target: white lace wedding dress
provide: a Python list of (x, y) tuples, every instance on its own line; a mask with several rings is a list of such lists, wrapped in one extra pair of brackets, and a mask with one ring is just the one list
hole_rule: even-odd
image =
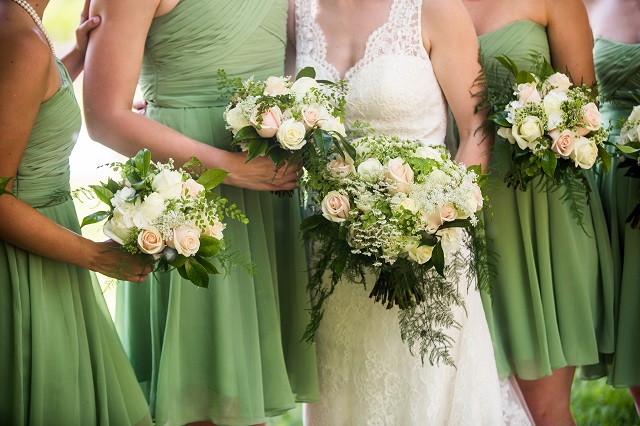
[[(458, 288), (464, 296), (467, 313), (460, 309), (454, 313), (461, 328), (449, 330), (449, 335), (456, 340), (451, 351), (456, 367), (422, 365), (420, 357), (411, 355), (400, 336), (396, 309), (389, 310), (369, 299), (369, 291), (354, 283), (340, 283), (326, 304), (326, 311), (316, 336), (320, 379), (320, 403), (305, 406), (305, 424), (310, 426), (407, 425), (525, 425), (530, 423), (518, 397), (517, 390), (506, 382), (500, 385), (494, 360), (492, 346), (480, 298), (471, 271), (466, 271)], [(443, 145), (446, 131), (446, 103), (420, 36), (421, 0), (394, 0), (387, 22), (369, 36), (364, 57), (343, 76), (348, 82), (347, 126), (357, 120), (369, 123), (378, 131), (402, 137), (422, 140), (427, 145)], [(326, 37), (316, 20), (317, 0), (296, 0), (296, 33), (297, 69), (313, 65), (319, 78), (336, 81), (341, 78), (336, 68), (326, 61)]]

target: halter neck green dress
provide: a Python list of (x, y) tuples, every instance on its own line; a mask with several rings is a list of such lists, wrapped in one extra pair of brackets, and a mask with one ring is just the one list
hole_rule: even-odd
[[(600, 177), (599, 186), (611, 237), (611, 246), (614, 260), (616, 304), (616, 326), (615, 355), (610, 366), (608, 380), (611, 385), (624, 387), (640, 385), (640, 312), (638, 305), (640, 301), (640, 230), (635, 230), (625, 223), (626, 218), (640, 198), (640, 180), (624, 176), (627, 169), (616, 169), (620, 161), (614, 158), (612, 169), (609, 173)], [(601, 38), (595, 40), (594, 59), (600, 93), (606, 98), (600, 108), (605, 123), (611, 123), (610, 141), (615, 143), (615, 137), (619, 134), (618, 121), (627, 118), (637, 103), (630, 95), (628, 91), (640, 89), (640, 44), (624, 44)], [(580, 372), (588, 376), (589, 369)]]
[[(95, 276), (91, 271), (30, 253), (0, 239), (0, 425), (118, 425), (151, 424), (148, 407), (118, 337)], [(81, 117), (69, 76), (61, 63), (57, 62), (63, 84), (56, 94), (41, 105), (17, 173), (12, 190), (15, 196), (58, 224), (79, 234), (80, 229), (73, 202), (69, 195), (69, 156), (75, 144), (81, 125)]]
[[(500, 377), (516, 374), (522, 379), (535, 379), (549, 376), (555, 368), (593, 364), (598, 362), (599, 353), (610, 353), (613, 349), (613, 268), (606, 223), (592, 173), (585, 174), (593, 187), (589, 207), (584, 211), (585, 233), (571, 216), (567, 205), (560, 200), (561, 191), (549, 192), (536, 189), (536, 179), (526, 192), (505, 187), (504, 175), (510, 160), (509, 143), (497, 136), (486, 191), (492, 209), (484, 216), (489, 248), (498, 256), (496, 262), (497, 276), (493, 284), (493, 299), (483, 294), (483, 301), (492, 338)], [(550, 50), (545, 26), (526, 20), (520, 20), (478, 37), (489, 87), (505, 80), (509, 74), (493, 57), (506, 55), (515, 61), (520, 69), (527, 69), (532, 53), (539, 52), (550, 61)]]
[[(281, 199), (268, 192), (251, 191), (223, 185), (220, 192), (245, 213), (251, 222), (247, 226), (232, 220), (226, 220), (225, 237), (237, 251), (250, 255), (259, 273), (251, 277), (241, 268), (235, 268), (227, 275), (211, 276), (209, 288), (203, 289), (181, 279), (177, 272), (157, 274), (141, 285), (121, 282), (118, 287), (116, 322), (121, 338), (149, 401), (158, 425), (175, 425), (204, 420), (226, 425), (262, 424), (267, 416), (278, 415), (295, 407), (295, 401), (314, 401), (318, 398), (315, 348), (301, 340), (308, 320), (307, 269), (305, 253), (298, 232), (301, 216), (296, 194), (292, 199)], [(224, 69), (229, 77), (264, 79), (283, 75), (287, 11), (287, 0), (181, 0), (172, 11), (153, 20), (147, 37), (140, 80), (144, 98), (148, 101), (147, 116), (196, 140), (224, 149), (230, 149), (231, 133), (224, 128), (223, 113), (229, 100), (218, 85), (217, 70)]]

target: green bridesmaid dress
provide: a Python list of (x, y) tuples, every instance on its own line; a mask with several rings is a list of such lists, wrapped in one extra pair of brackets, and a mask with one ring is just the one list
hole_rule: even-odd
[[(536, 179), (526, 192), (506, 187), (503, 177), (510, 161), (508, 142), (497, 136), (486, 191), (492, 209), (484, 216), (490, 250), (497, 255), (497, 275), (493, 285), (493, 298), (483, 294), (485, 311), (492, 336), (499, 374), (502, 378), (516, 374), (522, 379), (538, 379), (552, 374), (552, 369), (598, 363), (599, 353), (611, 353), (613, 349), (613, 265), (605, 217), (592, 173), (585, 173), (592, 188), (589, 207), (584, 210), (585, 233), (571, 216), (567, 205), (560, 200), (561, 191), (549, 192), (535, 188), (540, 178)], [(507, 71), (493, 58), (506, 54), (522, 69), (528, 69), (532, 53), (539, 52), (550, 61), (550, 50), (545, 26), (526, 20), (520, 20), (479, 37), (487, 80), (490, 87), (507, 78)]]
[[(640, 386), (640, 230), (635, 230), (625, 223), (626, 218), (640, 198), (640, 180), (624, 176), (628, 169), (618, 169), (619, 160), (614, 158), (611, 172), (599, 178), (599, 187), (610, 232), (615, 274), (616, 328), (615, 355), (609, 361), (609, 383), (619, 387)], [(619, 131), (616, 125), (620, 120), (628, 117), (636, 103), (628, 91), (640, 89), (640, 44), (622, 44), (607, 39), (597, 38), (594, 47), (594, 57), (596, 73), (600, 85), (599, 89), (605, 100), (601, 107), (604, 122), (613, 124), (610, 134), (610, 141), (614, 143)], [(581, 371), (583, 376), (592, 377), (602, 375), (590, 368), (586, 368)]]
[[(30, 253), (0, 239), (0, 425), (120, 425), (151, 424), (148, 407), (118, 337), (95, 275), (91, 271)], [(41, 105), (12, 188), (15, 196), (58, 224), (79, 234), (80, 229), (74, 205), (69, 195), (69, 158), (81, 126), (81, 117), (69, 76), (61, 63), (57, 62), (63, 84), (57, 93)]]
[[(225, 425), (257, 424), (295, 407), (295, 401), (316, 401), (318, 397), (315, 348), (301, 340), (308, 320), (307, 269), (305, 253), (298, 232), (301, 216), (296, 194), (292, 199), (280, 199), (272, 194), (223, 185), (219, 191), (249, 217), (249, 226), (228, 219), (225, 237), (234, 249), (251, 256), (259, 272), (251, 277), (239, 266), (227, 274), (212, 276), (208, 289), (198, 288), (182, 279), (177, 272), (156, 274), (143, 284), (120, 283), (117, 292), (116, 322), (121, 338), (148, 399), (158, 425), (175, 425), (204, 420)], [(217, 70), (224, 69), (229, 77), (264, 79), (283, 75), (287, 11), (287, 0), (181, 0), (172, 11), (153, 20), (146, 42), (140, 80), (144, 98), (148, 101), (147, 116), (196, 140), (224, 149), (230, 149), (231, 133), (224, 128), (223, 113), (229, 100), (218, 85)]]

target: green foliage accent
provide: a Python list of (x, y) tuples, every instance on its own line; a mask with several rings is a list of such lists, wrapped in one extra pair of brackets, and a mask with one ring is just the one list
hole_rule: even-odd
[(296, 76), (296, 79), (299, 79), (303, 77), (307, 77), (315, 79), (316, 75), (316, 70), (312, 67), (306, 67), (302, 69), (301, 69)]
[(105, 187), (101, 185), (91, 185), (88, 187), (92, 188), (95, 194), (99, 200), (106, 204), (110, 207), (112, 207), (111, 203), (111, 199), (115, 196), (114, 195), (110, 190)]
[(499, 259), (499, 255), (495, 251), (490, 249), (489, 240), (486, 234), (483, 215), (479, 214), (479, 223), (474, 227), (469, 228), (470, 232), (471, 240), (472, 270), (476, 270), (477, 282), (477, 286), (480, 291), (484, 292), (492, 297), (493, 293), (492, 283), (496, 280), (498, 275), (496, 266)]
[(108, 218), (111, 214), (111, 212), (107, 211), (99, 211), (90, 214), (84, 217), (81, 224), (81, 228), (87, 225), (97, 223), (103, 220)]
[(14, 194), (10, 191), (6, 190), (6, 188), (8, 184), (13, 178), (4, 178), (0, 177), (0, 195), (6, 195), (4, 194), (12, 195)]
[(208, 288), (209, 282), (209, 277), (207, 271), (198, 261), (193, 258), (189, 258), (184, 266), (186, 274), (189, 280), (196, 286)]
[(208, 257), (215, 256), (220, 250), (222, 246), (222, 242), (214, 237), (206, 236), (201, 236), (199, 240), (200, 240), (200, 247), (198, 252), (200, 256)]
[(197, 179), (197, 183), (202, 184), (207, 191), (214, 188), (221, 184), (222, 182), (229, 173), (224, 170), (215, 168), (213, 169), (209, 169), (205, 172)]
[(265, 155), (267, 151), (268, 147), (268, 140), (261, 138), (259, 139), (251, 139), (249, 143), (246, 162), (248, 162), (253, 159), (259, 156)]

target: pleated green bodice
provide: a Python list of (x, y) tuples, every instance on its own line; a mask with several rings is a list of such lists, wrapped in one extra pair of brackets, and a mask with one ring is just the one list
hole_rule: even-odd
[(287, 2), (276, 0), (245, 0), (239, 1), (217, 0), (202, 1), (194, 0), (182, 0), (173, 10), (153, 21), (147, 38), (141, 74), (139, 82), (145, 99), (152, 104), (167, 108), (181, 108), (225, 106), (230, 100), (221, 93), (217, 78), (217, 70), (222, 69), (230, 76), (246, 78), (253, 75), (257, 79), (265, 79), (270, 76), (280, 76), (285, 72), (282, 53), (286, 42), (286, 26), (282, 24), (287, 12)]
[(81, 126), (81, 116), (79, 107), (76, 100), (70, 78), (65, 68), (58, 61), (58, 67), (63, 84), (57, 92), (49, 99), (42, 103), (21, 161), (13, 187), (13, 191), (16, 196), (34, 207), (50, 206), (69, 199), (70, 188), (69, 183), (70, 176), (69, 157), (77, 139)]

